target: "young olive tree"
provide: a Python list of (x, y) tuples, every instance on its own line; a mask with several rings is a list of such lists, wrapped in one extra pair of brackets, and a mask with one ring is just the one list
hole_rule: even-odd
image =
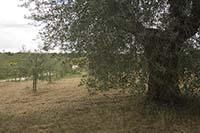
[(35, 53), (30, 53), (29, 59), (30, 61), (29, 63), (31, 75), (32, 75), (33, 85), (33, 92), (35, 93), (37, 92), (37, 88), (39, 77), (43, 72), (44, 70), (45, 59), (43, 54), (40, 52), (35, 51), (37, 52)]

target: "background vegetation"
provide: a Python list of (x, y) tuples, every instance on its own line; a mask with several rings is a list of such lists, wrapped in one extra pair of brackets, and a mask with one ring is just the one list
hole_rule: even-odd
[(52, 75), (53, 80), (54, 79), (59, 79), (68, 76), (76, 74), (80, 74), (85, 69), (80, 69), (80, 67), (75, 70), (72, 69), (72, 66), (75, 65), (81, 66), (85, 65), (83, 61), (81, 61), (85, 59), (84, 58), (76, 55), (70, 54), (49, 53), (28, 53), (24, 52), (26, 53), (0, 53), (0, 57), (1, 63), (0, 69), (1, 73), (0, 74), (0, 78), (1, 80), (6, 79), (13, 79), (20, 80), (20, 78), (27, 78), (31, 79), (33, 76), (34, 71), (38, 71), (39, 79), (44, 80), (49, 80), (49, 76), (47, 75)]

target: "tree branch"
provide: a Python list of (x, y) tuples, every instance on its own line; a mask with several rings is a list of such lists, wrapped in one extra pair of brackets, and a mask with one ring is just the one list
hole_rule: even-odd
[[(198, 29), (200, 25), (200, 0), (189, 0), (189, 3), (188, 0), (168, 0), (168, 2), (170, 5), (170, 10), (169, 8), (170, 14), (170, 18), (171, 16), (174, 20), (173, 22), (172, 20), (171, 26), (168, 28), (173, 30), (172, 31), (172, 32), (177, 33), (177, 39), (182, 42), (186, 41), (189, 37), (190, 38), (195, 35), (198, 31)], [(186, 13), (186, 9), (189, 10), (191, 11), (187, 13)]]
[(127, 21), (125, 20), (120, 20), (122, 19), (118, 20), (119, 21), (115, 22), (115, 26), (118, 28), (128, 32), (136, 36), (139, 34), (141, 34), (144, 30), (145, 32), (145, 28), (142, 24), (142, 23), (134, 21), (133, 19)]

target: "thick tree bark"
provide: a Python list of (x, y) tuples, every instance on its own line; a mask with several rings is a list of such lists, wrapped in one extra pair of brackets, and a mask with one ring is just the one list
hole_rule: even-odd
[[(129, 21), (120, 22), (120, 24), (117, 24), (117, 27), (131, 33), (135, 36), (139, 43), (144, 44), (145, 51), (145, 55), (148, 61), (149, 74), (148, 87), (148, 93), (147, 93), (149, 100), (171, 104), (180, 103), (180, 95), (178, 73), (178, 52), (184, 42), (188, 39), (195, 35), (198, 31), (200, 24), (200, 0), (168, 0), (167, 2), (169, 5), (169, 24), (165, 30), (152, 28), (146, 28), (142, 22), (135, 20), (135, 16), (128, 15), (127, 17)], [(186, 14), (189, 9), (190, 13)]]
[(176, 42), (168, 39), (162, 39), (158, 37), (154, 36), (155, 37), (150, 37), (147, 45), (145, 45), (145, 54), (148, 61), (149, 78), (148, 83), (148, 90), (147, 94), (148, 100), (154, 101), (159, 103), (168, 104), (178, 104), (180, 101), (180, 92), (179, 87), (178, 72), (177, 68), (178, 64), (178, 48)]

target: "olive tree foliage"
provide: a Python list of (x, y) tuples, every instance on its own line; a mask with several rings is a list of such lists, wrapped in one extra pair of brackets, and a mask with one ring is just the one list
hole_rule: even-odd
[[(200, 91), (200, 49), (200, 39), (198, 38), (194, 38), (196, 39), (191, 39), (187, 42), (191, 44), (186, 44), (185, 48), (182, 48), (182, 51), (179, 56), (179, 74), (181, 78), (180, 79), (180, 86), (184, 94), (186, 94), (186, 96), (193, 97), (199, 97)], [(182, 54), (183, 53), (185, 54)]]
[(181, 59), (186, 59), (200, 67), (198, 63), (193, 61), (188, 58), (189, 54), (194, 54), (194, 58), (199, 58), (199, 48), (194, 46), (199, 37), (200, 13), (200, 0), (111, 0), (27, 0), (23, 0), (23, 6), (29, 8), (31, 12), (30, 18), (36, 21), (43, 26), (40, 34), (46, 48), (50, 48), (56, 46), (60, 46), (64, 49), (83, 53), (87, 55), (88, 61), (88, 75), (84, 82), (89, 86), (91, 91), (98, 89), (105, 90), (112, 88), (120, 88), (124, 89), (133, 87), (145, 90), (148, 83), (147, 95), (150, 100), (163, 102), (173, 104), (179, 102), (181, 93), (180, 85), (180, 81), (190, 77), (184, 75), (189, 72), (193, 75), (198, 74), (191, 70), (191, 65), (184, 65), (185, 61), (181, 61)]

